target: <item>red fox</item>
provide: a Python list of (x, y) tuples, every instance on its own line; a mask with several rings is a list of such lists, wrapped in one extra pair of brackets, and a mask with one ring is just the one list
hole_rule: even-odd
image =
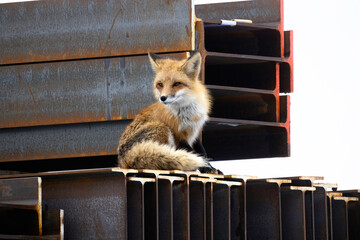
[(147, 169), (193, 171), (198, 169), (202, 172), (215, 173), (221, 173), (210, 165), (204, 157), (192, 152), (197, 151), (206, 154), (199, 140), (199, 134), (208, 117), (211, 107), (211, 98), (209, 93), (204, 85), (199, 79), (199, 75), (201, 68), (201, 55), (197, 52), (191, 58), (180, 60), (168, 59), (164, 59), (153, 53), (148, 54), (151, 65), (155, 73), (153, 88), (154, 95), (157, 100), (155, 103), (143, 109), (137, 114), (132, 122), (126, 128), (120, 139), (117, 151), (118, 153), (118, 165), (122, 168)]

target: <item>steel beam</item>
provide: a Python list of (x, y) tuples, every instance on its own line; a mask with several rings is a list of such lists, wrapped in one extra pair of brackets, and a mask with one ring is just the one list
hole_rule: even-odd
[(251, 240), (272, 239), (282, 239), (281, 216), (281, 194), (280, 190), (282, 184), (291, 182), (290, 180), (268, 179), (261, 180), (253, 179), (249, 179), (246, 183), (246, 213), (247, 235), (247, 239)]
[(158, 194), (155, 182), (155, 178), (143, 177), (128, 177), (127, 188), (128, 199), (127, 210), (127, 217), (128, 221), (127, 230), (129, 239), (158, 239), (158, 217), (157, 213), (158, 209), (157, 204), (157, 194)]
[(193, 42), (193, 31), (192, 22), (193, 15), (192, 2), (187, 0), (175, 1), (158, 0), (149, 2), (127, 1), (106, 1), (97, 0), (89, 2), (82, 0), (71, 1), (65, 0), (49, 0), (32, 2), (0, 4), (0, 65), (8, 64), (90, 58), (125, 55), (144, 54), (149, 51), (160, 52), (194, 51)]
[[(2, 100), (0, 104), (0, 109), (2, 113), (0, 117), (0, 128), (9, 128), (42, 125), (48, 125), (106, 121), (112, 120), (131, 119), (144, 107), (154, 102), (152, 87), (154, 75), (147, 55), (139, 56), (98, 59), (78, 61), (68, 61), (9, 66), (0, 67), (0, 96)], [(186, 58), (186, 53), (164, 55), (166, 56), (179, 59)]]
[(191, 177), (189, 186), (190, 206), (190, 239), (203, 239), (203, 240), (207, 239), (206, 230), (206, 202), (206, 185), (207, 179), (196, 177)]
[(112, 169), (98, 170), (90, 170), (76, 171), (56, 172), (42, 175), (43, 183), (43, 203), (46, 209), (53, 210), (64, 209), (64, 221), (65, 237), (75, 239), (126, 239), (127, 225), (126, 214), (127, 210), (126, 185), (126, 172), (122, 171), (118, 172)]
[(64, 211), (65, 210), (62, 209), (58, 210), (54, 210), (44, 211), (43, 214), (43, 234), (46, 236), (58, 236), (58, 240), (63, 240), (64, 238)]
[[(139, 170), (130, 170), (115, 168), (102, 169), (50, 172), (4, 176), (0, 176), (1, 206), (24, 206), (20, 203), (33, 202), (34, 194), (29, 195), (36, 184), (20, 184), (24, 191), (16, 190), (9, 190), (10, 183), (25, 181), (29, 183), (35, 179), (42, 179), (43, 195), (42, 207), (50, 210), (43, 212), (43, 236), (35, 235), (18, 235), (22, 232), (11, 233), (1, 232), (0, 239), (62, 239), (65, 233), (68, 238), (95, 239), (103, 238), (110, 239), (191, 239), (311, 239), (357, 239), (359, 226), (358, 220), (359, 212), (359, 190), (327, 192), (325, 197), (325, 184), (315, 183), (322, 177), (289, 177), (277, 179), (256, 179), (244, 176), (205, 174), (194, 172)], [(23, 192), (19, 197), (6, 198), (10, 192)], [(327, 218), (330, 227), (327, 229)]]
[(4, 179), (0, 179), (0, 234), (22, 234), (37, 235), (41, 236), (43, 231), (42, 206), (42, 182), (40, 177), (32, 177), (30, 178)]
[(236, 19), (246, 19), (251, 20), (255, 23), (266, 23), (279, 24), (283, 19), (283, 15), (281, 11), (283, 5), (282, 0), (254, 0), (250, 1), (233, 2), (225, 3), (207, 4), (201, 5), (197, 5), (195, 8), (196, 17), (204, 19), (223, 19), (227, 20)]
[(116, 154), (117, 145), (121, 134), (130, 121), (114, 121), (76, 124), (70, 125), (43, 126), (27, 128), (16, 128), (2, 129), (0, 132), (0, 150), (1, 162), (28, 160), (67, 158), (75, 157), (96, 156)]
[(284, 186), (281, 190), (281, 199), (282, 221), (282, 239), (314, 239), (314, 220), (313, 197), (313, 191), (315, 191), (315, 187)]
[[(349, 239), (351, 240), (360, 239), (360, 201), (350, 201), (348, 202), (348, 206), (349, 232)], [(357, 190), (353, 190), (341, 191), (344, 197), (355, 197), (359, 199), (360, 199), (360, 189), (355, 189)]]
[(315, 239), (320, 240), (325, 240), (329, 239), (329, 231), (328, 216), (327, 197), (325, 188), (321, 186), (316, 186), (316, 190), (314, 193), (314, 206), (315, 234)]

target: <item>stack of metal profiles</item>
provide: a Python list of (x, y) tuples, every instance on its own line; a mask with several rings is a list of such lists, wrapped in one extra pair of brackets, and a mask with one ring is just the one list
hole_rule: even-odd
[[(197, 47), (205, 59), (202, 73), (203, 80), (211, 91), (214, 98), (214, 105), (211, 122), (205, 129), (203, 136), (204, 145), (211, 157), (217, 160), (281, 157), (290, 156), (290, 96), (281, 93), (288, 93), (293, 91), (293, 76), (292, 31), (284, 31), (283, 6), (283, 1), (247, 1), (245, 2), (200, 5), (196, 7), (196, 16), (203, 20), (196, 22), (197, 36)], [(252, 24), (244, 22), (240, 19), (251, 20)]]
[[(284, 157), (290, 154), (289, 108), (290, 104), (289, 96), (280, 94), (292, 91), (292, 33), (283, 31), (283, 1), (250, 1), (220, 4), (199, 5), (194, 9), (190, 0), (184, 0), (173, 2), (158, 0), (147, 3), (132, 1), (68, 1), (45, 0), (47, 1), (4, 4), (0, 6), (1, 23), (0, 36), (0, 95), (2, 100), (0, 107), (0, 168), (5, 164), (14, 170), (54, 170), (67, 169), (70, 164), (79, 163), (75, 168), (92, 167), (111, 167), (116, 157), (116, 149), (119, 138), (124, 129), (138, 111), (153, 102), (152, 87), (153, 72), (146, 54), (150, 51), (177, 58), (184, 58), (192, 51), (200, 51), (203, 57), (202, 79), (214, 95), (214, 105), (211, 120), (203, 132), (203, 140), (210, 158), (217, 160), (251, 158)], [(253, 23), (226, 22), (233, 26), (223, 25), (221, 19), (250, 19)], [(36, 167), (30, 169), (29, 161)], [(92, 165), (84, 158), (91, 158)]]
[(321, 177), (294, 177), (279, 179), (259, 179), (249, 176), (228, 176), (201, 174), (196, 172), (132, 170), (113, 168), (105, 169), (79, 170), (3, 176), (0, 179), (2, 194), (0, 201), (0, 239), (29, 239), (32, 235), (36, 239), (83, 239), (239, 239), (302, 239), (360, 239), (360, 190), (346, 191), (336, 191), (336, 185), (323, 183)]
[[(280, 93), (293, 92), (292, 33), (283, 31), (283, 0), (260, 0), (193, 6), (190, 0), (166, 1), (161, 0), (143, 1), (92, 1), (44, 0), (32, 2), (4, 4), (0, 6), (0, 239), (104, 239), (334, 239), (360, 239), (359, 191), (326, 192), (326, 187), (312, 178), (258, 179), (251, 177), (208, 175), (190, 172), (142, 171), (106, 168), (115, 164), (117, 143), (123, 130), (139, 110), (153, 102), (152, 91), (153, 74), (146, 53), (150, 51), (177, 58), (185, 58), (192, 50), (200, 51), (203, 57), (202, 79), (214, 95), (214, 106), (210, 122), (203, 131), (203, 142), (210, 157), (216, 160), (289, 156), (290, 139), (289, 96)], [(9, 171), (33, 172), (9, 175)], [(253, 23), (240, 22), (232, 19), (248, 19)]]

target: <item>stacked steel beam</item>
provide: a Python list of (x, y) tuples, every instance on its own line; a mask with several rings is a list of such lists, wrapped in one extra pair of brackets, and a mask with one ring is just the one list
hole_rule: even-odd
[[(360, 201), (360, 190), (346, 191), (336, 191), (334, 184), (332, 191), (327, 191), (328, 185), (323, 183), (319, 177), (293, 177), (278, 179), (260, 179), (248, 176), (230, 176), (202, 174), (195, 172), (132, 170), (111, 168), (105, 169), (82, 170), (5, 176), (0, 177), (0, 184), (3, 196), (0, 200), (0, 217), (12, 210), (22, 215), (9, 215), (13, 218), (0, 218), (0, 239), (24, 239), (20, 237), (39, 236), (34, 239), (61, 239), (65, 237), (70, 239), (250, 239), (360, 239)], [(4, 198), (5, 190), (9, 194)], [(52, 221), (47, 220), (51, 217)]]
[[(30, 166), (26, 162), (31, 161), (35, 171), (48, 164), (52, 170), (66, 169), (70, 166), (63, 167), (68, 160), (78, 168), (88, 168), (90, 162), (98, 162), (95, 166), (102, 167), (107, 165), (101, 156), (111, 156), (115, 160), (117, 144), (123, 130), (137, 112), (154, 101), (151, 90), (153, 74), (146, 52), (169, 53), (176, 52), (175, 56), (185, 58), (188, 51), (194, 50), (193, 41), (194, 34), (193, 27), (192, 2), (187, 0), (172, 2), (160, 0), (148, 2), (128, 1), (89, 1), (46, 0), (44, 1), (4, 4), (0, 4), (0, 94), (1, 98), (0, 111), (0, 156), (1, 167), (13, 166), (12, 170), (29, 170)], [(84, 157), (99, 157), (85, 161)]]
[[(315, 182), (314, 178), (257, 179), (252, 177), (209, 175), (192, 172), (142, 171), (98, 167), (113, 166), (116, 159), (116, 147), (122, 131), (141, 108), (152, 103), (152, 72), (146, 53), (150, 51), (176, 58), (186, 58), (191, 51), (200, 51), (203, 58), (201, 78), (214, 95), (214, 106), (210, 122), (203, 131), (203, 142), (210, 158), (217, 160), (285, 156), (290, 155), (290, 97), (283, 94), (293, 91), (292, 32), (283, 31), (283, 0), (260, 0), (194, 6), (190, 0), (166, 1), (91, 1), (45, 0), (36, 2), (17, 3), (0, 5), (0, 168), (0, 239), (96, 239), (326, 239), (359, 239), (359, 191), (327, 192), (324, 184)], [(4, 170), (37, 172), (17, 175), (5, 175)]]
[[(101, 1), (47, 1), (4, 4), (0, 5), (0, 95), (2, 100), (0, 107), (0, 167), (6, 166), (11, 170), (24, 170), (29, 171), (69, 169), (70, 164), (78, 162), (73, 169), (94, 167), (108, 167), (112, 166), (119, 137), (128, 123), (140, 109), (154, 102), (151, 89), (153, 73), (146, 55), (148, 51), (165, 54), (171, 57), (183, 58), (189, 55), (189, 51), (200, 51), (203, 57), (202, 79), (214, 95), (214, 106), (211, 120), (203, 132), (203, 139), (210, 158), (217, 160), (285, 156), (290, 155), (289, 109), (290, 97), (279, 93), (292, 92), (292, 33), (283, 31), (283, 3), (279, 0), (200, 5), (195, 8), (189, 0), (171, 2), (160, 0), (151, 3), (142, 3), (135, 1), (109, 1), (105, 4)], [(234, 21), (221, 21), (239, 18), (249, 19), (254, 23), (241, 23)], [(83, 157), (93, 158), (87, 161)]]
[[(197, 46), (200, 50), (204, 59), (203, 77), (204, 81), (211, 90), (214, 97), (214, 106), (211, 123), (204, 130), (204, 144), (211, 157), (217, 160), (286, 156), (290, 156), (290, 99), (288, 95), (280, 95), (280, 93), (288, 93), (293, 91), (293, 70), (292, 31), (283, 31), (283, 1), (248, 1), (243, 2), (200, 5), (196, 7), (196, 15), (203, 19), (196, 24), (197, 34)], [(249, 18), (253, 23), (248, 23)]]

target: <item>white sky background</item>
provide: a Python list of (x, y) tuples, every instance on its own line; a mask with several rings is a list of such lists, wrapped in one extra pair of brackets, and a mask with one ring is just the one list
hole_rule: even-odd
[[(252, 175), (260, 177), (305, 176), (325, 176), (325, 181), (339, 184), (339, 189), (345, 189), (360, 188), (359, 142), (360, 132), (360, 109), (358, 96), (360, 92), (360, 0), (355, 0), (284, 0), (285, 8), (285, 30), (294, 30), (294, 91), (291, 95), (291, 158), (277, 158), (214, 162), (213, 165), (227, 174), (235, 174)], [(220, 2), (216, 0), (194, 0), (197, 4), (207, 2)]]

